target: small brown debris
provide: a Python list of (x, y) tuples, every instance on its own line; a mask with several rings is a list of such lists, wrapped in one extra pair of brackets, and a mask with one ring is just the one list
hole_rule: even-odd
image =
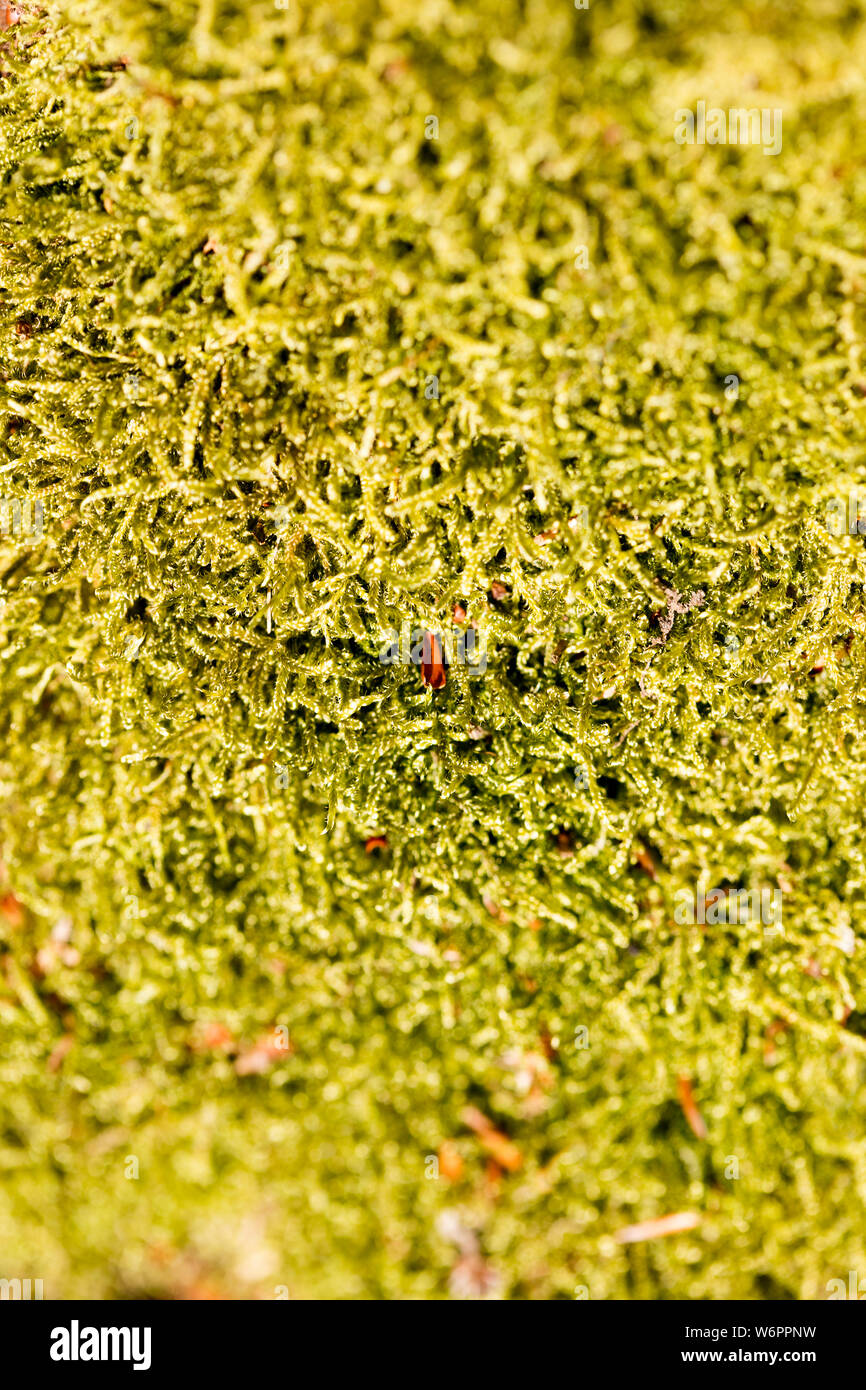
[(252, 1047), (243, 1050), (235, 1063), (235, 1071), (239, 1076), (261, 1074), (268, 1070), (273, 1063), (292, 1054), (294, 1050), (289, 1040), (285, 1046), (270, 1032), (261, 1036)]
[(271, 1064), (271, 1060), (266, 1053), (254, 1048), (238, 1057), (235, 1063), (235, 1071), (238, 1076), (257, 1075), (262, 1074), (268, 1070)]
[(459, 1212), (452, 1209), (446, 1209), (439, 1214), (436, 1223), (437, 1233), (444, 1239), (456, 1245), (460, 1253), (452, 1269), (449, 1281), (450, 1290), (457, 1298), (483, 1298), (496, 1295), (501, 1283), (500, 1277), (484, 1258), (476, 1230), (467, 1225)]
[(704, 606), (705, 592), (702, 588), (693, 592), (685, 603), (682, 602), (682, 595), (676, 590), (663, 585), (667, 603), (667, 609), (665, 613), (654, 613), (661, 630), (661, 636), (653, 637), (650, 641), (649, 646), (663, 645), (667, 641), (673, 625), (675, 617), (679, 614), (685, 614), (694, 608)]
[(176, 1250), (170, 1245), (161, 1241), (156, 1241), (148, 1247), (146, 1253), (151, 1262), (162, 1268), (164, 1268), (172, 1264), (177, 1255)]
[(60, 1068), (66, 1056), (73, 1046), (75, 1040), (72, 1034), (65, 1034), (58, 1042), (53, 1049), (48, 1059), (48, 1067), (51, 1072), (56, 1073)]
[(542, 1038), (543, 1051), (531, 1051), (525, 1052), (518, 1048), (509, 1049), (501, 1059), (501, 1063), (513, 1073), (516, 1093), (523, 1098), (522, 1113), (528, 1118), (535, 1118), (547, 1109), (549, 1102), (547, 1093), (554, 1089), (555, 1079), (548, 1061), (557, 1054), (544, 1048), (544, 1038)]
[(66, 914), (60, 916), (52, 929), (50, 935), (52, 941), (62, 944), (66, 944), (71, 941), (73, 926), (72, 919)]
[(765, 1041), (763, 1057), (765, 1065), (770, 1065), (774, 1063), (777, 1057), (777, 1050), (775, 1046), (775, 1039), (778, 1035), (783, 1034), (789, 1030), (789, 1024), (784, 1019), (775, 1019), (768, 1026), (765, 1033)]
[(182, 104), (188, 104), (188, 98), (182, 99), (171, 93), (168, 93), (151, 85), (147, 85), (143, 89), (145, 95), (164, 101), (172, 107), (176, 107)]
[(465, 1255), (478, 1252), (480, 1247), (477, 1232), (467, 1224), (462, 1215), (456, 1208), (446, 1208), (440, 1212), (436, 1219), (435, 1225), (437, 1234), (443, 1239), (455, 1245)]
[(482, 902), (487, 912), (498, 921), (503, 922), (507, 921), (506, 915), (502, 908), (488, 895), (482, 895)]
[(73, 947), (60, 944), (50, 940), (36, 952), (31, 972), (36, 979), (43, 979), (56, 969), (60, 963), (69, 968), (74, 968), (80, 964), (80, 953)]
[(506, 585), (498, 581), (494, 581), (491, 585), (490, 592), (493, 601), (497, 602), (501, 601), (510, 595), (510, 591)]
[(386, 64), (381, 74), (382, 80), (391, 83), (395, 83), (410, 70), (410, 65), (406, 58), (400, 57)]
[(493, 1158), (488, 1158), (485, 1164), (485, 1179), (491, 1196), (496, 1197), (500, 1187), (503, 1174), (502, 1168), (497, 1164)]
[(204, 1280), (199, 1280), (188, 1285), (179, 1296), (182, 1301), (225, 1301), (230, 1297), (219, 1285), (212, 1281)]
[(449, 1280), (450, 1290), (455, 1297), (471, 1299), (485, 1299), (495, 1297), (501, 1285), (501, 1278), (484, 1259), (480, 1254), (470, 1254), (460, 1258), (452, 1269)]
[(231, 1031), (221, 1023), (214, 1022), (205, 1025), (192, 1045), (194, 1051), (233, 1050), (236, 1045)]
[(557, 665), (559, 662), (568, 645), (567, 639), (562, 639), (554, 645), (551, 654), (551, 664)]
[(365, 851), (369, 854), (375, 851), (382, 851), (388, 848), (388, 841), (386, 835), (375, 835), (368, 838), (365, 842)]

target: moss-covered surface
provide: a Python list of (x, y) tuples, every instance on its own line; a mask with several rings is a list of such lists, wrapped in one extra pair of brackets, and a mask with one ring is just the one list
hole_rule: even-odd
[[(820, 518), (865, 477), (866, 15), (860, 3), (744, 3), (452, 0), (76, 0), (67, 13), (48, 0), (5, 34), (0, 87), (0, 393), (3, 495), (43, 499), (44, 536), (0, 540), (0, 854), (0, 1275), (43, 1277), (46, 1297), (430, 1297), (811, 1298), (866, 1264), (866, 928), (863, 799), (864, 548), (861, 535), (831, 536)], [(382, 665), (378, 654), (390, 627), (451, 625), (455, 604), (488, 635), (484, 675), (454, 665), (435, 694), (414, 665)], [(782, 109), (783, 149), (676, 144), (675, 112), (697, 103)], [(679, 924), (676, 893), (703, 885), (783, 890), (783, 927)], [(677, 1211), (694, 1213), (692, 1230), (644, 1241), (616, 1240), (623, 1228)]]

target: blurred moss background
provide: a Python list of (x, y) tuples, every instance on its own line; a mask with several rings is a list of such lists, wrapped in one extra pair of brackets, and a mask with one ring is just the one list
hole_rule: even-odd
[[(0, 395), (2, 495), (43, 501), (45, 535), (0, 537), (0, 1276), (43, 1278), (47, 1298), (814, 1298), (864, 1264), (866, 995), (863, 824), (864, 549), (861, 534), (831, 536), (821, 519), (865, 479), (865, 18), (862, 4), (550, 1), (88, 0), (23, 6), (0, 54)], [(454, 667), (434, 694), (416, 666), (381, 665), (383, 634), (406, 621), (429, 628), (474, 622), (488, 635), (487, 673)], [(783, 147), (677, 145), (674, 113), (697, 104), (782, 109)], [(701, 885), (781, 889), (784, 927), (677, 925), (675, 893)], [(628, 1227), (687, 1212), (691, 1230), (635, 1241)]]

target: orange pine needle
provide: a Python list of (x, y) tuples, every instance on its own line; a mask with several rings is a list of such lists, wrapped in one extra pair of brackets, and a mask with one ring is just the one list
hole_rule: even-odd
[(462, 1157), (453, 1142), (446, 1140), (440, 1146), (438, 1153), (438, 1166), (440, 1175), (449, 1181), (458, 1181), (462, 1175), (464, 1166)]
[(465, 1124), (476, 1133), (482, 1146), (500, 1167), (509, 1172), (515, 1172), (522, 1166), (523, 1158), (520, 1149), (501, 1132), (497, 1130), (485, 1116), (476, 1107), (466, 1107), (462, 1113), (462, 1118)]
[(423, 640), (421, 671), (423, 681), (434, 690), (441, 689), (446, 683), (447, 675), (443, 660), (441, 644), (438, 636), (434, 633), (426, 633)]
[(633, 851), (637, 862), (655, 883), (658, 879), (658, 873), (654, 862), (649, 852), (641, 843), (637, 841)]
[(699, 1214), (694, 1212), (681, 1212), (670, 1214), (625, 1227), (615, 1233), (613, 1239), (619, 1244), (634, 1243), (678, 1233), (693, 1229), (700, 1224), (701, 1218)]
[(12, 928), (19, 928), (24, 923), (24, 913), (20, 902), (13, 893), (7, 893), (0, 901), (0, 911), (7, 920)]
[(698, 1139), (703, 1140), (707, 1139), (707, 1129), (694, 1098), (691, 1080), (682, 1076), (677, 1079), (677, 1087), (678, 1097), (685, 1117), (692, 1131)]

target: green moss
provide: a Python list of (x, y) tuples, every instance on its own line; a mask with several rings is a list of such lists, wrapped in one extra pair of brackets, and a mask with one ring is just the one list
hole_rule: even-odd
[[(43, 501), (44, 535), (0, 539), (0, 812), (5, 908), (0, 907), (0, 1274), (43, 1277), (47, 1297), (221, 1292), (229, 1296), (446, 1296), (481, 1282), (441, 1214), (457, 1208), (505, 1297), (717, 1298), (824, 1297), (827, 1281), (862, 1266), (866, 1162), (857, 1103), (864, 1084), (863, 537), (829, 534), (821, 518), (863, 480), (866, 173), (857, 159), (866, 32), (862, 5), (596, 3), (579, 12), (563, 0), (454, 3), (78, 0), (68, 14), (33, 14), (5, 36), (0, 85), (0, 392), (3, 495)], [(450, 626), (455, 603), (487, 634), (484, 676), (455, 664), (435, 695), (414, 665), (380, 663), (390, 628)], [(675, 112), (697, 103), (783, 109), (783, 150), (675, 143)], [(783, 928), (678, 925), (677, 894), (701, 884), (784, 890)], [(521, 1149), (521, 1169), (492, 1175), (465, 1107), (483, 1113)], [(702, 1217), (694, 1231), (636, 1245), (612, 1239), (624, 1226), (684, 1209)], [(428, 1180), (426, 1160), (454, 1140), (463, 1174)], [(697, 1138), (677, 1098), (689, 1077), (708, 1135)], [(282, 1026), (288, 1051), (257, 1046)]]

